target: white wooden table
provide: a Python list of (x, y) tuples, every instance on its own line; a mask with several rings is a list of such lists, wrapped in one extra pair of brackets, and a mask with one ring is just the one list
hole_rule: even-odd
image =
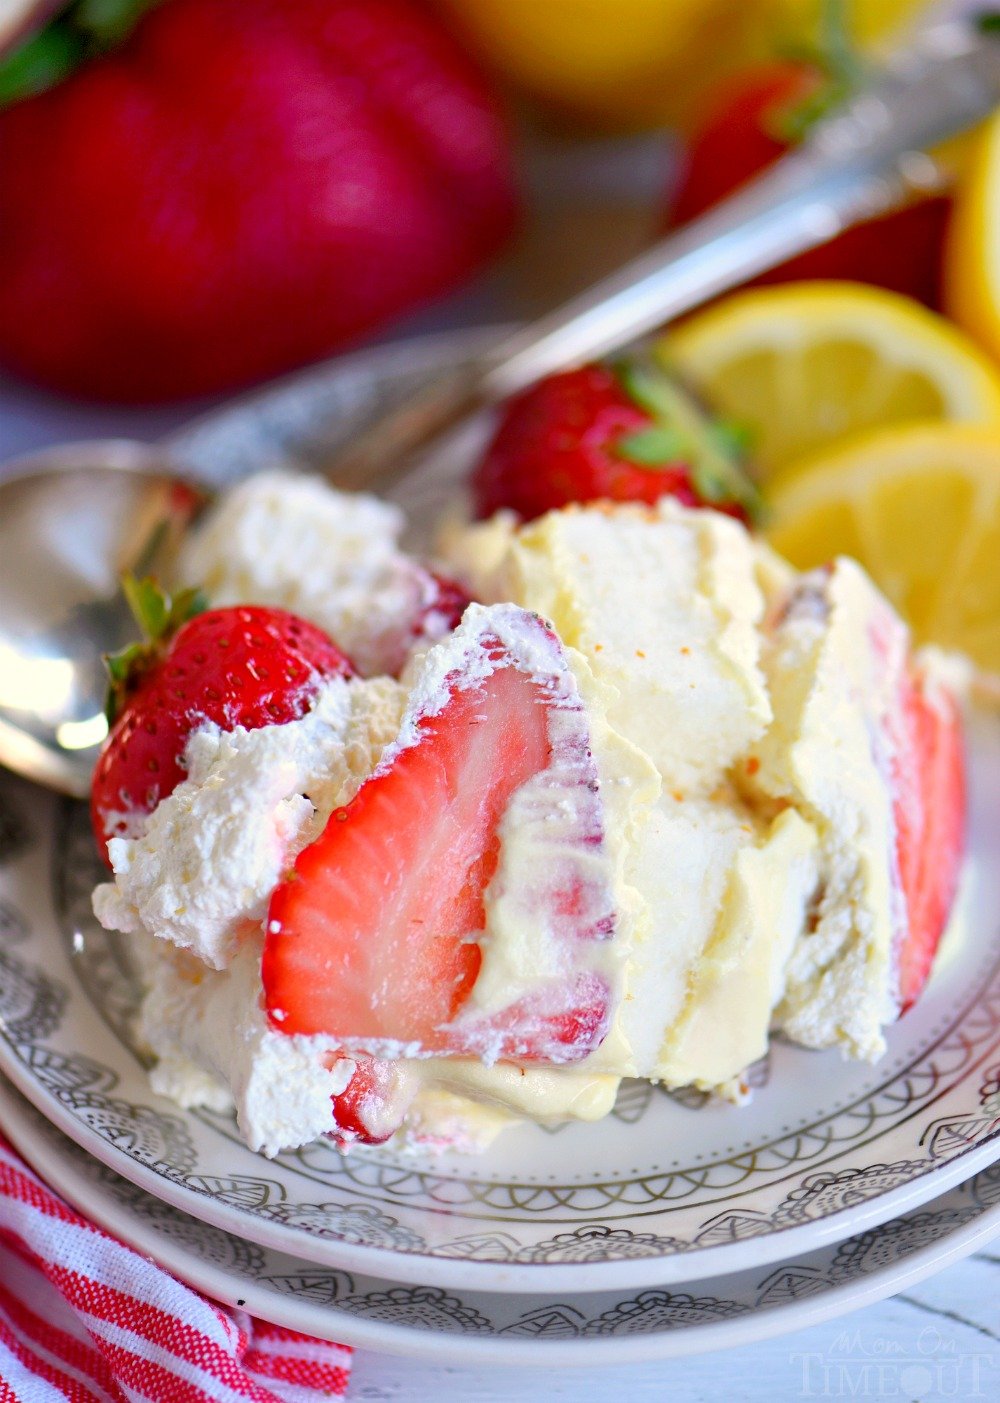
[(473, 1371), (358, 1353), (348, 1397), (353, 1403), (519, 1403), (523, 1400), (567, 1400), (585, 1403), (781, 1403), (804, 1399), (898, 1400), (902, 1403), (935, 1403), (940, 1399), (1000, 1400), (1000, 1249), (995, 1253), (983, 1253), (951, 1267), (908, 1293), (832, 1322), (749, 1347), (659, 1364), (553, 1372), (522, 1369)]

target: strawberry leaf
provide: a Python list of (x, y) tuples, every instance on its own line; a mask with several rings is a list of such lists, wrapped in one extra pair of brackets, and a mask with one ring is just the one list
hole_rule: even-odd
[(121, 710), (125, 700), (140, 678), (160, 657), (165, 646), (182, 625), (208, 608), (208, 598), (200, 588), (185, 588), (172, 597), (151, 577), (138, 578), (127, 571), (121, 578), (122, 591), (143, 636), (141, 641), (129, 645), (116, 653), (103, 655), (109, 681), (105, 710), (109, 725), (113, 724)]
[(126, 697), (148, 662), (150, 650), (146, 643), (134, 643), (115, 653), (104, 654), (103, 659), (110, 680), (105, 699), (105, 715), (110, 729), (120, 713)]
[(772, 115), (769, 125), (774, 136), (787, 144), (797, 145), (805, 139), (816, 124), (852, 97), (861, 87), (867, 75), (867, 70), (850, 37), (845, 0), (825, 0), (821, 7), (819, 43), (814, 47), (801, 46), (787, 55), (803, 65), (814, 69), (820, 81), (813, 92)]
[(10, 105), (22, 99), (37, 95), (56, 85), (78, 65), (82, 51), (82, 46), (77, 36), (60, 25), (53, 25), (29, 38), (0, 62), (0, 107)]
[(0, 60), (0, 108), (41, 93), (53, 87), (88, 60), (118, 45), (127, 37), (144, 13), (163, 0), (77, 0), (63, 8), (47, 27), (32, 34)]
[(143, 654), (144, 645), (140, 643), (134, 643), (115, 653), (105, 655), (106, 666), (113, 682), (122, 682), (126, 681), (133, 663)]
[(155, 4), (157, 0), (79, 0), (72, 12), (76, 26), (87, 33), (93, 43), (104, 49), (118, 44), (129, 34), (143, 13)]
[(168, 633), (174, 632), (193, 617), (206, 611), (209, 606), (208, 596), (200, 587), (190, 587), (184, 589), (171, 599), (167, 624)]
[(685, 456), (685, 442), (683, 436), (678, 430), (668, 425), (655, 425), (649, 428), (626, 434), (613, 445), (614, 455), (637, 466), (647, 468), (658, 468)]
[(764, 515), (762, 499), (756, 487), (738, 465), (719, 454), (703, 454), (693, 460), (690, 466), (690, 477), (692, 485), (699, 498), (708, 503), (722, 505), (736, 502), (742, 507), (752, 525), (759, 525)]
[(747, 446), (748, 431), (728, 421), (713, 419), (681, 385), (653, 366), (632, 360), (618, 361), (613, 368), (627, 397), (656, 421), (651, 427), (628, 434), (615, 444), (615, 454), (646, 468), (664, 467), (669, 462), (682, 462), (688, 467), (692, 487), (702, 501), (715, 505), (738, 503), (753, 523), (761, 517), (761, 502), (758, 492), (740, 465)]
[(139, 579), (127, 572), (122, 578), (122, 589), (129, 607), (145, 638), (152, 642), (160, 639), (164, 635), (170, 615), (171, 600), (168, 594), (162, 590), (152, 576)]
[(638, 407), (658, 421), (671, 420), (675, 417), (677, 395), (666, 377), (634, 360), (621, 360), (614, 363), (612, 368), (625, 394)]
[(716, 420), (709, 425), (709, 433), (720, 452), (732, 459), (741, 460), (748, 456), (752, 447), (754, 438), (753, 430), (747, 425), (729, 420)]

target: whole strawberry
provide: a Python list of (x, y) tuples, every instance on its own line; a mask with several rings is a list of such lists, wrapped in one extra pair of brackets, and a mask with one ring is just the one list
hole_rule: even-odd
[[(688, 148), (678, 182), (672, 180), (663, 218), (664, 230), (686, 224), (766, 170), (808, 135), (813, 125), (855, 92), (864, 80), (865, 67), (842, 27), (843, 7), (825, 6), (825, 42), (817, 52), (748, 67), (725, 82)], [(825, 243), (753, 279), (760, 284), (803, 279), (847, 279), (869, 283), (913, 296), (933, 307), (939, 306), (942, 254), (951, 201), (941, 194), (917, 199), (900, 210), (849, 228)]]
[[(0, 104), (12, 88), (16, 99), (0, 113), (0, 361), (26, 376), (75, 394), (143, 402), (217, 391), (267, 376), (320, 356), (461, 281), (493, 254), (511, 231), (515, 210), (506, 133), (485, 82), (430, 14), (413, 0), (216, 0), (123, 0), (111, 6), (117, 32), (138, 14), (138, 22), (119, 44), (85, 27), (110, 8), (78, 0), (31, 44), (43, 47), (33, 75), (30, 46), (0, 70)], [(67, 52), (79, 66), (38, 96), (19, 96), (51, 78), (52, 43), (63, 63)]]
[(226, 730), (285, 723), (303, 716), (323, 679), (354, 676), (352, 664), (319, 628), (284, 610), (266, 607), (239, 606), (192, 613), (200, 603), (194, 591), (185, 591), (172, 601), (150, 581), (126, 581), (130, 601), (148, 639), (109, 660), (112, 684), (109, 714), (113, 723), (96, 765), (91, 796), (91, 823), (102, 854), (109, 838), (128, 830), (136, 817), (149, 813), (186, 777), (181, 761), (188, 738), (201, 722), (210, 721)]
[(626, 362), (613, 366), (595, 363), (547, 377), (510, 400), (503, 408), (498, 429), (473, 477), (475, 511), (481, 518), (507, 507), (526, 521), (564, 505), (602, 500), (651, 504), (666, 494), (692, 506), (710, 505), (747, 521), (755, 508), (755, 490), (739, 468), (737, 436), (726, 426), (712, 422), (684, 391), (656, 368)]

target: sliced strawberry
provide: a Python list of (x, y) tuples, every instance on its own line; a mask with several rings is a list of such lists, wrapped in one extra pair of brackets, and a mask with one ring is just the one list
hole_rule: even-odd
[(900, 999), (903, 1011), (912, 1005), (924, 987), (955, 896), (964, 848), (966, 793), (961, 721), (956, 703), (944, 687), (913, 671), (902, 680), (899, 709), (893, 722), (893, 775), (897, 865), (906, 908), (906, 925), (898, 953)]
[(461, 585), (413, 560), (401, 556), (403, 574), (407, 579), (409, 599), (381, 631), (368, 630), (362, 647), (357, 649), (358, 666), (365, 676), (389, 675), (398, 677), (418, 647), (437, 642), (458, 626), (471, 598)]
[[(588, 747), (585, 714), (558, 640), (539, 618), (513, 606), (473, 607), (452, 640), (432, 651), (399, 740), (348, 806), (334, 813), (320, 838), (298, 855), (294, 870), (272, 895), (262, 969), (266, 1006), (276, 1031), (332, 1036), (346, 1051), (389, 1057), (437, 1054), (569, 1063), (587, 1055), (606, 1035), (610, 985), (589, 950), (612, 934), (613, 903), (600, 861), (603, 841), (596, 770)], [(533, 893), (532, 927), (537, 930), (539, 968), (517, 972), (504, 1005), (484, 1014), (469, 1000), (483, 964), (484, 894), (497, 869), (500, 847), (498, 827), (516, 797), (522, 822), (555, 844), (543, 883)]]
[(428, 574), (428, 587), (427, 596), (412, 626), (414, 640), (424, 640), (436, 642), (458, 627), (466, 609), (472, 601), (470, 594), (456, 581), (431, 570)]
[(332, 1102), (335, 1128), (329, 1135), (342, 1149), (354, 1144), (380, 1144), (388, 1140), (401, 1124), (417, 1088), (413, 1080), (398, 1063), (376, 1058), (358, 1057), (349, 1085)]

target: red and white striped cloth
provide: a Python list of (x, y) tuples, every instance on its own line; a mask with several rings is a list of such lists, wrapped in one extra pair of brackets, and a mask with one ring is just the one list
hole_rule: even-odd
[(350, 1366), (350, 1350), (252, 1319), (243, 1312), (219, 1306), (185, 1286), (142, 1255), (113, 1239), (49, 1190), (0, 1135), (0, 1403), (242, 1403), (315, 1403), (346, 1392)]

